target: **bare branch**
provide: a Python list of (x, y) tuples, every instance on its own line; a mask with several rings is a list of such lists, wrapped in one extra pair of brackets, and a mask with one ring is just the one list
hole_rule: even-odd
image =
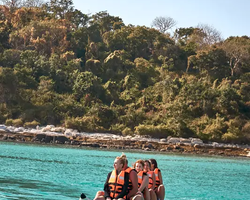
[(199, 28), (204, 34), (204, 43), (210, 45), (220, 42), (223, 40), (221, 36), (221, 33), (213, 27), (209, 25), (205, 24), (200, 24), (196, 27)]
[(26, 7), (40, 7), (46, 2), (43, 0), (26, 0), (23, 2), (23, 6)]
[(10, 8), (11, 9), (15, 9), (21, 7), (22, 3), (22, 0), (0, 0), (1, 3), (6, 6)]
[(152, 25), (152, 27), (154, 27), (160, 31), (160, 32), (165, 33), (170, 29), (176, 25), (177, 23), (173, 18), (169, 17), (157, 17), (153, 20)]

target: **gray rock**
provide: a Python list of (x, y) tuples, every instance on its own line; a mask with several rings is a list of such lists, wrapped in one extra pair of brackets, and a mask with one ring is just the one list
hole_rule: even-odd
[(197, 138), (192, 138), (191, 141), (192, 144), (203, 144), (203, 141), (201, 139)]
[(170, 143), (175, 144), (180, 142), (180, 138), (172, 137), (170, 138), (169, 138), (167, 142)]
[(64, 133), (65, 132), (65, 128), (63, 127), (55, 127), (50, 129), (52, 130), (50, 131), (55, 132)]
[(202, 144), (194, 144), (194, 148), (201, 148), (205, 146), (201, 143)]
[(191, 139), (181, 138), (180, 139), (180, 143), (182, 144), (186, 144), (191, 143)]
[(25, 129), (22, 127), (17, 127), (19, 128), (15, 128), (14, 131), (16, 133), (20, 132), (24, 132)]
[(167, 139), (163, 138), (164, 139), (160, 139), (160, 142), (165, 143), (163, 142), (167, 142)]
[(147, 151), (151, 151), (151, 149), (149, 148), (144, 148), (143, 150)]
[(42, 132), (50, 132), (51, 130), (51, 129), (55, 127), (54, 125), (47, 125), (46, 127), (42, 128)]
[(4, 125), (0, 125), (0, 132), (6, 132), (7, 131), (7, 127)]

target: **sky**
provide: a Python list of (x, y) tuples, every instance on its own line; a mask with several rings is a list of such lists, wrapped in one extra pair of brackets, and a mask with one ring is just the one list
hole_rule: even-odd
[(135, 25), (151, 27), (152, 21), (157, 17), (171, 17), (177, 22), (176, 26), (172, 28), (172, 32), (177, 28), (182, 28), (195, 27), (199, 24), (205, 24), (214, 28), (220, 32), (222, 37), (225, 39), (231, 36), (241, 36), (245, 35), (250, 36), (250, 0), (73, 0), (74, 8), (79, 10), (85, 14), (94, 14), (101, 11), (106, 11), (111, 15), (120, 17), (126, 25), (130, 24)]

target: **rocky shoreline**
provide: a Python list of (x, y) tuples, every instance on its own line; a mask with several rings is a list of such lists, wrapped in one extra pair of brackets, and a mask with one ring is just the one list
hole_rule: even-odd
[(132, 150), (150, 152), (160, 152), (184, 154), (212, 155), (242, 157), (250, 157), (250, 145), (221, 144), (214, 142), (208, 144), (197, 138), (179, 138), (171, 137), (160, 139), (149, 138), (138, 136), (133, 137), (129, 136), (116, 135), (108, 133), (89, 133), (83, 132), (79, 133), (78, 131), (70, 129), (66, 129), (63, 127), (54, 127), (52, 124), (45, 127), (28, 128), (0, 125), (0, 141), (21, 142), (26, 143), (49, 144), (68, 145), (79, 148), (84, 147), (111, 149)]

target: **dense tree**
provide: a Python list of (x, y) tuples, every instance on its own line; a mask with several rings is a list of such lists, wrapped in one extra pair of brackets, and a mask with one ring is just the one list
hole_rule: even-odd
[(2, 68), (1, 66), (0, 71), (0, 82), (1, 96), (0, 101), (1, 99), (1, 103), (4, 102), (9, 106), (11, 107), (13, 103), (13, 101), (17, 101), (18, 89), (18, 80), (15, 73), (13, 69), (9, 68)]
[(6, 21), (5, 17), (3, 17), (0, 21), (0, 28), (1, 26), (0, 31), (0, 53), (4, 51), (4, 49), (6, 49), (10, 47), (10, 45), (8, 41), (9, 39), (9, 35), (11, 32), (11, 25), (10, 23)]
[(101, 35), (105, 33), (106, 32), (117, 29), (119, 29), (123, 26), (124, 26), (122, 19), (118, 17), (111, 16), (106, 12), (108, 11), (101, 11), (103, 12), (99, 12), (91, 16), (90, 25), (98, 25), (98, 27), (100, 31)]
[(77, 28), (82, 27), (86, 27), (89, 21), (89, 19), (90, 19), (88, 15), (84, 14), (80, 11), (76, 9), (74, 11), (66, 13), (66, 14), (65, 18), (72, 22), (76, 27)]
[(108, 80), (111, 79), (119, 81), (120, 80), (125, 77), (126, 73), (133, 67), (133, 63), (128, 60), (128, 56), (126, 52), (125, 51), (121, 51), (117, 50), (111, 53), (105, 58), (103, 67), (104, 69), (104, 73), (105, 73), (103, 77), (104, 80)]
[(241, 70), (241, 68), (244, 64), (244, 62), (248, 61), (250, 58), (250, 38), (246, 37), (230, 37), (223, 43), (223, 47), (229, 59), (229, 64), (231, 68), (231, 76), (234, 76), (236, 72), (237, 73), (239, 74)]
[(51, 1), (46, 4), (47, 9), (51, 14), (51, 15), (57, 19), (65, 19), (67, 13), (72, 12), (73, 12), (73, 1), (71, 0), (49, 0)]
[[(208, 75), (215, 80), (216, 79), (220, 79), (227, 77), (230, 73), (230, 68), (227, 62), (227, 59), (226, 54), (224, 50), (220, 48), (214, 48), (214, 47), (206, 51), (200, 51), (195, 55), (189, 57), (188, 60), (189, 61), (187, 71), (197, 69), (201, 75)], [(191, 67), (193, 69), (188, 69)]]
[(205, 25), (200, 25), (196, 27), (181, 27), (175, 30), (174, 37), (167, 33), (175, 23), (172, 18), (165, 18), (158, 27), (152, 28), (141, 26), (125, 25), (120, 17), (109, 15), (106, 10), (92, 15), (85, 14), (73, 7), (73, 2), (69, 0), (51, 0), (45, 6), (40, 0), (27, 0), (25, 5), (18, 1), (5, 1), (5, 5), (0, 5), (0, 123), (21, 125), (35, 120), (34, 124), (46, 125), (50, 123), (89, 132), (95, 131), (129, 134), (149, 135), (153, 137), (165, 137), (169, 136), (188, 137), (198, 137), (207, 141), (250, 143), (249, 129), (250, 107), (250, 45), (248, 36), (232, 37), (222, 40), (218, 31), (212, 27)]
[(96, 77), (93, 73), (89, 72), (82, 72), (78, 74), (75, 80), (73, 88), (73, 91), (77, 99), (79, 100), (85, 96), (86, 98), (86, 95), (90, 95), (93, 97), (100, 97), (102, 90), (101, 82), (100, 78)]
[(63, 53), (68, 50), (69, 46), (69, 41), (67, 37), (70, 30), (70, 24), (63, 20), (45, 20), (43, 21), (35, 21), (31, 23), (27, 26), (10, 34), (10, 41), (13, 46), (18, 49), (34, 49), (40, 53), (47, 55), (49, 55), (52, 53)]

